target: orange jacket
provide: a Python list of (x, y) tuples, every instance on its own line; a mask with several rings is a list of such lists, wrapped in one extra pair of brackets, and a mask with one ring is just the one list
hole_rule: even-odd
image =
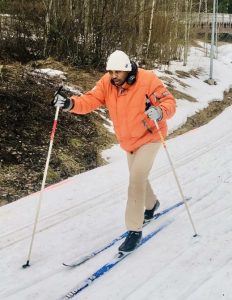
[(146, 116), (145, 111), (145, 105), (146, 95), (148, 95), (153, 105), (158, 106), (162, 109), (163, 114), (163, 118), (159, 123), (160, 129), (165, 138), (167, 131), (167, 127), (166, 120), (174, 115), (176, 107), (174, 97), (170, 94), (161, 81), (153, 72), (138, 68), (135, 84), (129, 85), (124, 82), (122, 93), (119, 88), (112, 84), (110, 75), (107, 73), (100, 79), (92, 90), (81, 96), (71, 96), (75, 106), (72, 108), (71, 112), (79, 114), (86, 114), (102, 106), (106, 106), (107, 107), (114, 126), (114, 128), (118, 141), (123, 149), (129, 152), (134, 151), (146, 143), (158, 141), (160, 140), (157, 130), (153, 121)]

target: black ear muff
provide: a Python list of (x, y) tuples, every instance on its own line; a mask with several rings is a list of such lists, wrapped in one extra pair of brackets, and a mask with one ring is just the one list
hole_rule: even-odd
[(134, 75), (130, 75), (129, 77), (128, 75), (127, 82), (130, 86), (131, 85), (136, 81), (136, 76)]
[(136, 76), (137, 74), (138, 68), (135, 62), (131, 61), (132, 70), (130, 71), (126, 80), (126, 82), (130, 85), (134, 84), (136, 80)]

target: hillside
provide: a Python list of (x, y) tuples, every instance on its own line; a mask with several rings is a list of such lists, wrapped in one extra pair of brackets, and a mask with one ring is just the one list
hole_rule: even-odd
[[(1, 134), (0, 141), (1, 145), (0, 152), (1, 161), (0, 180), (0, 205), (10, 202), (27, 195), (40, 189), (48, 148), (55, 110), (50, 104), (56, 88), (61, 84), (68, 84), (82, 92), (92, 88), (100, 76), (100, 73), (81, 70), (66, 66), (59, 62), (50, 59), (46, 61), (39, 61), (24, 65), (15, 63), (2, 65), (1, 74), (0, 97), (0, 126)], [(99, 152), (111, 145), (114, 141), (114, 136), (102, 125), (108, 123), (105, 119), (107, 112), (102, 111), (84, 116), (76, 116), (60, 112), (58, 123), (47, 181), (47, 184), (54, 183), (71, 176), (96, 167), (104, 163)], [(51, 76), (34, 72), (40, 68), (53, 68), (64, 72), (65, 77)]]
[[(176, 168), (179, 179), (186, 197), (192, 197), (188, 203), (199, 235), (195, 239), (184, 205), (178, 208), (160, 218), (143, 231), (144, 236), (163, 225), (168, 224), (163, 230), (119, 264), (73, 298), (81, 300), (157, 300), (231, 300), (232, 260), (231, 248), (232, 244), (232, 228), (231, 224), (232, 164), (231, 158), (232, 144), (232, 123), (231, 118), (232, 108), (228, 107), (223, 113), (206, 125), (172, 139), (166, 142)], [(36, 206), (38, 202), (38, 194), (31, 195), (0, 208), (0, 249), (1, 265), (0, 298), (10, 300), (50, 300), (63, 299), (68, 292), (77, 287), (86, 279), (114, 256), (121, 241), (80, 267), (70, 270), (62, 266), (63, 262), (69, 263), (108, 243), (125, 231), (124, 222), (124, 213), (126, 204), (128, 175), (126, 158), (117, 145), (103, 154), (113, 162), (109, 164), (78, 175), (45, 190), (37, 232), (30, 262), (32, 267), (25, 269), (20, 268), (26, 262)], [(151, 171), (150, 180), (161, 202), (160, 212), (180, 201), (178, 190), (166, 156), (165, 151), (161, 150)]]
[[(48, 148), (55, 110), (49, 105), (57, 86), (61, 84), (71, 88), (75, 92), (83, 92), (91, 89), (102, 73), (91, 70), (87, 71), (68, 66), (51, 58), (45, 61), (36, 61), (27, 64), (5, 63), (1, 65), (0, 102), (1, 100), (0, 115), (1, 144), (0, 153), (1, 160), (0, 179), (0, 206), (35, 192), (40, 189)], [(199, 42), (190, 52), (188, 66), (184, 67), (182, 62), (172, 62), (168, 68), (156, 69), (155, 73), (160, 77), (177, 99), (177, 112), (175, 116), (169, 123), (169, 139), (205, 124), (232, 104), (232, 95), (229, 91), (231, 87), (231, 49), (230, 44), (220, 47), (219, 59), (215, 61), (215, 77), (217, 81), (216, 87), (207, 85), (209, 59), (204, 56), (203, 48)], [(47, 186), (72, 176), (105, 164), (100, 152), (116, 142), (114, 136), (107, 129), (110, 124), (106, 121), (107, 111), (101, 110), (84, 116), (72, 115), (60, 112), (47, 180)]]

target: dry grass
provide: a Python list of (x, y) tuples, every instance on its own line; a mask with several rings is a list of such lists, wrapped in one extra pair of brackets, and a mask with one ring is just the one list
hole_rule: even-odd
[(83, 92), (85, 92), (91, 89), (95, 86), (96, 81), (99, 80), (103, 73), (99, 72), (100, 71), (90, 70), (78, 69), (72, 66), (66, 64), (62, 62), (59, 62), (50, 57), (51, 58), (49, 58), (45, 60), (41, 60), (34, 62), (31, 66), (31, 67), (36, 68), (49, 68), (56, 69), (62, 71), (66, 74), (67, 80), (64, 81), (68, 81), (67, 82)]
[[(4, 64), (2, 70), (2, 76), (0, 88), (0, 129), (1, 133), (0, 140), (0, 163), (1, 167), (0, 172), (0, 205), (10, 202), (27, 195), (40, 189), (54, 115), (54, 108), (49, 105), (57, 85), (61, 84), (60, 78), (52, 78), (45, 75), (36, 76), (32, 71), (36, 68), (51, 68), (60, 70), (67, 73), (67, 84), (72, 84), (76, 87), (79, 86), (82, 91), (91, 89), (99, 78), (99, 73), (85, 71), (76, 69), (50, 59), (49, 60), (36, 62), (28, 65), (14, 64)], [(85, 116), (73, 115), (60, 112), (58, 125), (54, 142), (47, 180), (47, 184), (51, 184), (84, 171), (97, 167), (104, 163), (101, 157), (101, 151), (109, 147), (115, 142), (114, 136), (107, 131), (102, 123), (102, 119), (96, 114), (89, 114)]]

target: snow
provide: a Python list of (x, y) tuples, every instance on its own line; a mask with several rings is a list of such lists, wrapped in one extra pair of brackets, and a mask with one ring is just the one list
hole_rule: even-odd
[[(169, 134), (185, 123), (187, 117), (190, 117), (200, 110), (208, 106), (208, 103), (216, 100), (218, 101), (223, 100), (224, 91), (229, 91), (232, 86), (232, 44), (221, 46), (219, 52), (218, 59), (214, 60), (213, 69), (213, 78), (217, 84), (211, 86), (206, 82), (209, 78), (209, 70), (210, 62), (209, 58), (205, 56), (205, 52), (203, 47), (203, 43), (199, 43), (199, 47), (193, 47), (190, 49), (190, 53), (188, 57), (188, 62), (187, 66), (183, 66), (183, 62), (171, 62), (169, 69), (173, 74), (168, 77), (174, 81), (174, 85), (177, 90), (193, 97), (197, 99), (197, 102), (184, 101), (184, 99), (177, 99), (177, 107), (178, 107), (176, 115), (169, 121)], [(186, 72), (193, 70), (199, 70), (200, 74), (196, 77), (192, 76), (189, 78), (179, 78), (175, 72), (177, 69)], [(168, 76), (163, 72), (156, 70), (155, 72), (159, 76)], [(177, 82), (175, 82), (176, 78), (186, 85), (186, 87), (184, 87)]]
[(43, 75), (43, 74), (48, 76), (51, 77), (59, 77), (63, 79), (66, 79), (65, 72), (59, 70), (55, 70), (50, 68), (42, 68), (40, 69), (35, 69), (34, 68), (33, 73)]
[[(232, 224), (231, 220), (232, 210), (231, 198), (232, 190), (232, 162), (231, 158), (232, 148), (232, 107), (228, 107), (225, 111), (206, 125), (173, 139), (167, 141), (167, 147), (175, 166), (185, 197), (192, 197), (188, 203), (199, 237), (193, 237), (193, 231), (184, 206), (179, 207), (146, 227), (143, 233), (145, 235), (160, 225), (170, 222), (168, 226), (118, 265), (79, 294), (73, 299), (130, 300), (156, 299), (161, 300), (191, 300), (220, 299), (231, 300), (232, 266)], [(19, 300), (41, 300), (60, 299), (87, 277), (112, 258), (117, 250), (119, 243), (85, 264), (73, 270), (69, 270), (62, 266), (62, 262), (70, 262), (100, 247), (122, 233), (124, 229), (124, 214), (127, 194), (128, 172), (125, 154), (117, 144), (111, 149), (104, 151), (103, 155), (110, 163), (102, 167), (80, 174), (47, 188), (44, 193), (38, 225), (30, 261), (31, 267), (23, 270), (21, 266), (26, 263), (39, 193), (36, 193), (0, 208), (0, 299)], [(212, 100), (217, 99), (232, 85), (231, 67), (230, 60), (225, 57), (231, 55), (231, 45), (219, 47), (219, 57), (215, 64), (215, 77), (219, 83), (215, 86), (204, 85), (203, 80), (207, 78), (209, 59), (202, 56), (202, 52), (195, 48), (191, 50), (189, 70), (198, 66), (204, 70), (199, 79), (193, 78), (183, 79), (190, 85), (185, 89), (194, 95), (199, 102), (178, 101), (178, 111), (173, 122), (169, 122), (172, 128), (183, 122), (188, 114), (192, 114)], [(165, 151), (161, 150), (151, 171), (150, 180), (161, 202), (161, 210), (170, 206), (181, 200)], [(187, 70), (180, 64), (172, 64), (172, 69)]]

